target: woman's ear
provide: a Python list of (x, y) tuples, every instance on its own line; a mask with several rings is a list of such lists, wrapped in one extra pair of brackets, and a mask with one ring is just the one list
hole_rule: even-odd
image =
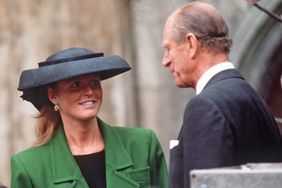
[(185, 40), (187, 44), (187, 52), (188, 52), (191, 59), (193, 59), (195, 56), (197, 52), (199, 46), (198, 45), (198, 41), (196, 37), (193, 33), (188, 33), (186, 36)]
[(55, 90), (52, 88), (48, 88), (48, 90), (47, 91), (49, 100), (53, 103), (57, 103), (56, 102)]

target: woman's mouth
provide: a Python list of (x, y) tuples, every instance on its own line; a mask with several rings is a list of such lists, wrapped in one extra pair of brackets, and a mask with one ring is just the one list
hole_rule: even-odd
[(87, 100), (85, 101), (84, 101), (80, 103), (79, 104), (79, 105), (86, 106), (92, 105), (97, 101), (93, 100)]

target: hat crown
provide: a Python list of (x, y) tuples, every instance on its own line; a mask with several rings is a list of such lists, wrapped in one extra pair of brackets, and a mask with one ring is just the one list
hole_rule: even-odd
[(71, 48), (64, 50), (58, 52), (50, 56), (45, 60), (48, 61), (53, 61), (61, 59), (70, 58), (77, 56), (89, 55), (90, 54), (95, 54), (95, 52), (89, 49), (84, 48), (80, 48), (76, 47), (77, 48)]
[(68, 48), (70, 49), (63, 50), (56, 53), (50, 56), (46, 59), (46, 61), (38, 63), (38, 65), (39, 67), (51, 65), (61, 63), (86, 59), (100, 57), (104, 56), (104, 54), (102, 53), (95, 53), (94, 51), (84, 48)]

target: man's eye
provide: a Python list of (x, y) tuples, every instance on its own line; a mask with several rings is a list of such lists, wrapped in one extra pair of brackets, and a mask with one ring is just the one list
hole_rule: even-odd
[(169, 54), (170, 50), (170, 48), (164, 48), (164, 54)]

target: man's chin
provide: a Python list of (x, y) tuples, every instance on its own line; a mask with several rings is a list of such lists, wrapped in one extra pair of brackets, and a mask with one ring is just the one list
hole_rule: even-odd
[(188, 86), (183, 85), (185, 84), (175, 82), (176, 86), (179, 88), (186, 88)]
[(177, 82), (177, 81), (176, 79), (175, 83), (178, 88), (188, 88), (193, 87), (185, 83), (181, 82)]

